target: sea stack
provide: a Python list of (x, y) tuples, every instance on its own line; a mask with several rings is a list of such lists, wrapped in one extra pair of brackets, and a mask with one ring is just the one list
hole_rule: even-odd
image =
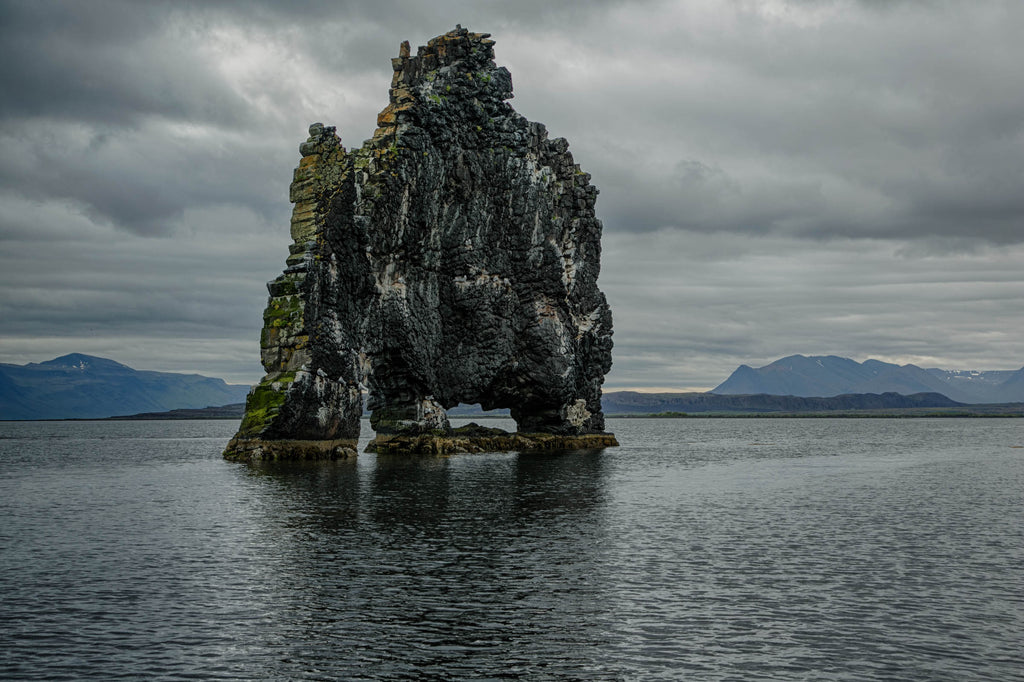
[[(496, 65), (490, 35), (459, 28), (434, 38), (412, 55), (407, 41), (394, 60), (389, 104), (378, 114), (376, 134), (359, 148), (345, 151), (334, 127), (312, 124), (290, 189), (292, 242), (285, 271), (268, 285), (270, 295), (261, 336), (262, 362), (267, 374), (248, 396), (245, 416), (224, 457), (237, 460), (333, 458), (355, 455), (365, 390), (375, 436), (369, 448), (381, 452), (431, 453), (604, 447), (618, 444), (605, 428), (600, 389), (611, 364), (613, 318), (599, 286), (601, 223), (595, 215), (596, 187), (574, 161), (565, 138), (549, 139), (544, 125), (526, 120), (506, 102), (513, 96), (510, 71)], [(484, 409), (509, 408), (518, 429), (514, 434), (483, 428), (451, 429), (445, 410), (461, 403), (480, 403)]]

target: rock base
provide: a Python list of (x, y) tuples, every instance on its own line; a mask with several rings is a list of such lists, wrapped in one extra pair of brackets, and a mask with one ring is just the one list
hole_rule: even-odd
[(353, 439), (325, 440), (271, 440), (234, 438), (228, 444), (223, 454), (224, 458), (232, 461), (253, 462), (285, 460), (289, 461), (310, 460), (334, 460), (355, 457), (357, 453), (357, 441)]
[(548, 433), (510, 433), (500, 429), (483, 427), (473, 424), (445, 433), (431, 433), (412, 435), (394, 435), (378, 434), (368, 445), (365, 451), (381, 454), (446, 454), (519, 451), (598, 449), (620, 445), (612, 433), (595, 433), (572, 435), (564, 435)]

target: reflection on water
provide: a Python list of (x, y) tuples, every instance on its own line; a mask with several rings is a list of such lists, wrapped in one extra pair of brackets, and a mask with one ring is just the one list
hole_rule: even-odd
[(224, 462), (218, 454), (235, 426), (231, 422), (2, 424), (0, 435), (0, 677), (15, 679), (147, 678), (180, 679), (1021, 679), (1024, 619), (1024, 422), (1015, 420), (616, 420), (612, 425), (624, 446), (606, 451), (406, 458), (362, 455), (357, 461), (246, 466)]
[[(269, 465), (248, 474), (261, 480), (262, 507), (276, 509), (270, 522), (294, 531), (278, 570), (302, 583), (302, 601), (275, 615), (272, 636), (255, 647), (282, 646), (281, 656), (290, 660), (307, 656), (326, 659), (324, 671), (333, 669), (339, 647), (349, 652), (334, 673), (350, 675), (354, 663), (394, 675), (471, 675), (474, 670), (535, 671), (542, 660), (546, 669), (582, 672), (591, 669), (585, 651), (602, 643), (602, 630), (610, 618), (600, 568), (603, 564), (604, 486), (600, 452), (529, 455), (501, 454), (470, 457), (374, 457), (372, 465)], [(570, 661), (559, 661), (565, 651), (576, 652)], [(291, 675), (287, 665), (274, 674)]]

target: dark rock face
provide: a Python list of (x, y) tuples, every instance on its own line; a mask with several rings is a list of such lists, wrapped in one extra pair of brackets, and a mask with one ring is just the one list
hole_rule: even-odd
[(390, 103), (378, 116), (378, 130), (361, 148), (346, 152), (332, 127), (313, 124), (291, 187), (293, 243), (284, 273), (268, 285), (270, 295), (261, 342), (266, 378), (251, 392), (241, 428), (225, 455), (238, 458), (285, 456), (292, 441), (309, 457), (311, 443), (323, 442), (321, 457), (345, 456), (358, 438), (362, 388), (368, 389), (372, 423), (380, 443), (451, 435), (445, 410), (462, 402), (509, 408), (520, 431), (572, 438), (604, 432), (600, 385), (611, 366), (612, 322), (606, 299), (598, 288), (601, 224), (593, 212), (597, 191), (572, 159), (565, 138), (549, 139), (543, 125), (525, 120), (504, 101), (512, 97), (511, 75), (493, 62), (493, 43), (487, 36), (460, 28), (433, 39), (413, 57), (406, 42), (395, 60)]

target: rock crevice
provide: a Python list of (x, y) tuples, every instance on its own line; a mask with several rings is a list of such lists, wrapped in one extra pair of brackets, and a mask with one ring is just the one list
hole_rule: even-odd
[(600, 386), (611, 365), (612, 319), (605, 297), (598, 288), (601, 224), (593, 211), (598, 191), (574, 161), (564, 138), (549, 139), (545, 127), (519, 116), (506, 101), (512, 97), (511, 74), (495, 64), (490, 36), (457, 28), (422, 45), (414, 56), (406, 42), (395, 59), (389, 105), (379, 114), (375, 134), (359, 148), (346, 152), (333, 127), (312, 124), (290, 187), (292, 241), (285, 271), (270, 284), (261, 342), (266, 377), (251, 391), (241, 429), (224, 454), (239, 459), (288, 456), (283, 441), (301, 441), (304, 458), (318, 451), (310, 443), (323, 442), (322, 457), (350, 455), (359, 433), (363, 389), (367, 390), (372, 427), (391, 452), (414, 440), (422, 450), (466, 447), (467, 434), (453, 440), (445, 410), (462, 402), (509, 408), (520, 432), (546, 434), (545, 447), (586, 443), (612, 444), (614, 437), (580, 439), (604, 431)]

